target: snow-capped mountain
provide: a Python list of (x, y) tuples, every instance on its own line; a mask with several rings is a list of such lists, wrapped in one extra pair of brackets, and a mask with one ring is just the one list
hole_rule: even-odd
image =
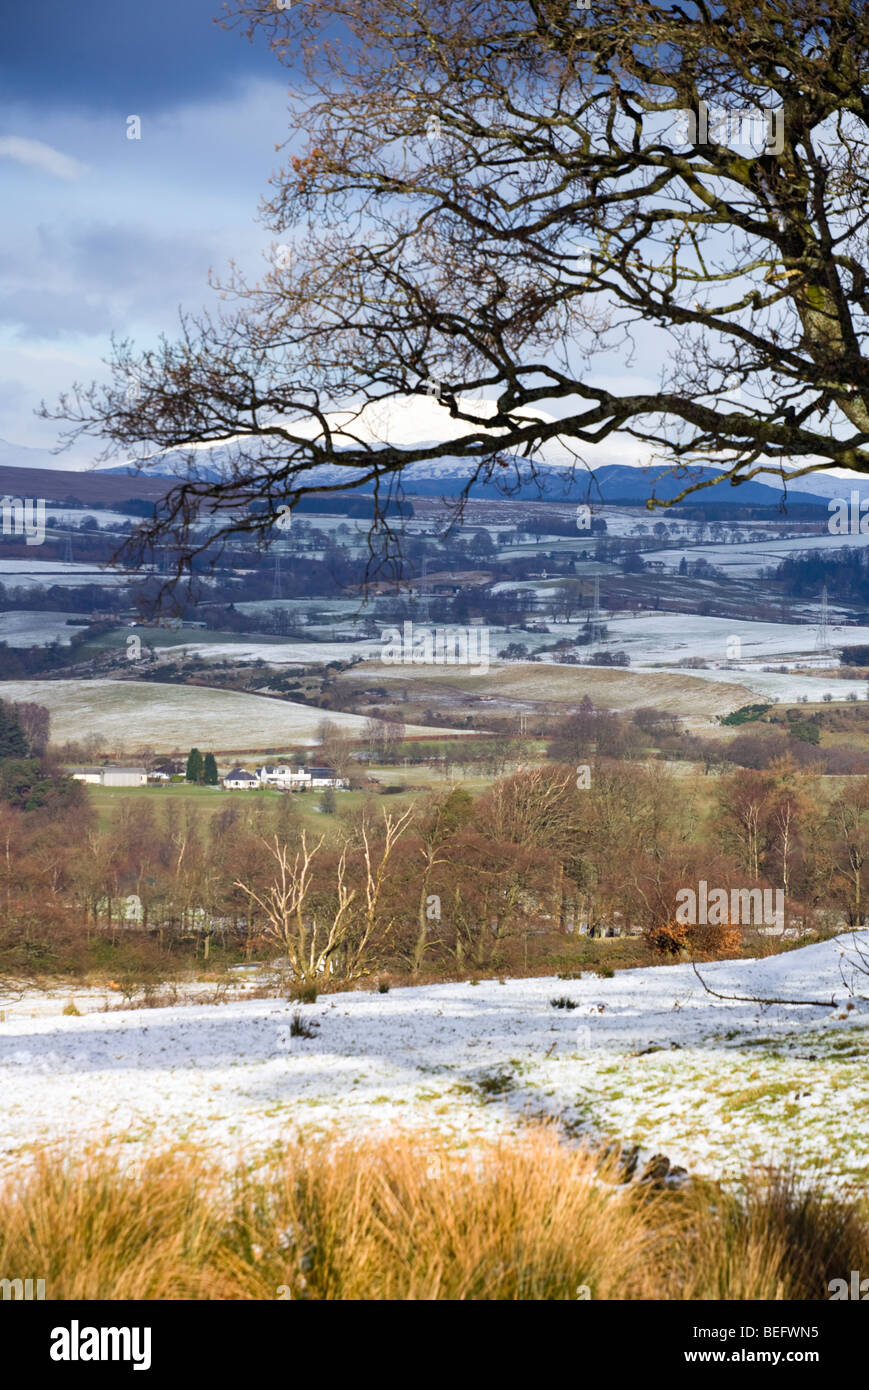
[[(555, 435), (535, 451), (534, 461), (538, 482), (532, 482), (529, 460), (508, 456), (515, 466), (505, 469), (499, 480), (474, 485), (474, 496), (515, 496), (525, 500), (540, 496), (548, 500), (584, 500), (615, 503), (642, 503), (653, 493), (664, 501), (678, 494), (689, 480), (668, 475), (664, 465), (635, 462), (638, 446), (614, 437), (594, 447), (583, 447), (579, 460), (576, 447)], [(453, 418), (435, 394), (389, 398), (331, 412), (327, 417), (338, 448), (378, 447), (418, 448), (448, 442), (470, 432), (467, 422)], [(218, 445), (201, 445), (152, 457), (145, 476), (196, 475), (217, 480), (227, 472), (234, 441)], [(426, 496), (457, 495), (467, 482), (472, 466), (468, 460), (450, 455), (435, 460), (408, 464), (401, 477), (406, 492)], [(869, 477), (839, 469), (797, 477), (786, 489), (790, 505), (826, 505), (828, 499), (846, 497), (854, 489), (863, 497), (869, 496)], [(704, 489), (692, 501), (752, 505), (779, 505), (786, 484), (778, 472), (768, 472), (734, 490), (727, 481)], [(0, 441), (0, 466), (60, 469), (75, 467), (65, 455)], [(305, 478), (306, 485), (325, 485), (349, 478), (346, 469), (333, 465), (311, 469)], [(465, 398), (462, 402), (469, 413), (486, 418), (495, 412), (493, 401)], [(311, 418), (292, 423), (294, 434), (313, 438), (321, 427)], [(556, 417), (537, 407), (522, 412), (525, 416), (553, 424)], [(706, 467), (692, 470), (692, 480), (706, 480), (724, 471)], [(100, 471), (125, 474), (138, 471), (131, 463), (100, 467)], [(495, 445), (502, 431), (493, 429), (490, 434)], [(631, 449), (631, 462), (625, 460), (626, 448)]]

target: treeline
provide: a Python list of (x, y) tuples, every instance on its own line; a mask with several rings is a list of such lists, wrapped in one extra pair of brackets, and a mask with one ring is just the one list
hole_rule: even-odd
[(788, 710), (774, 715), (775, 723), (758, 724), (729, 740), (708, 740), (685, 730), (680, 720), (668, 711), (647, 707), (625, 715), (594, 706), (586, 696), (578, 712), (564, 717), (550, 727), (547, 745), (548, 757), (554, 761), (583, 763), (596, 756), (631, 761), (654, 753), (669, 760), (699, 763), (707, 774), (733, 767), (749, 769), (766, 769), (787, 758), (800, 768), (824, 774), (861, 776), (869, 773), (869, 754), (861, 750), (841, 746), (819, 747), (821, 726), (827, 716)]
[(71, 640), (65, 644), (55, 642), (27, 647), (11, 647), (5, 642), (0, 642), (0, 679), (11, 680), (36, 675), (49, 675), (73, 665), (79, 660), (81, 647), (86, 643), (111, 630), (114, 622), (89, 624), (85, 629), (71, 628)]
[(650, 953), (689, 950), (707, 957), (760, 947), (762, 938), (732, 923), (682, 925), (675, 916), (678, 892), (703, 880), (720, 890), (782, 889), (788, 924), (807, 931), (866, 921), (869, 856), (869, 777), (850, 778), (844, 789), (827, 797), (818, 779), (788, 758), (763, 769), (721, 775), (698, 795), (664, 765), (622, 762), (599, 756), (583, 768), (556, 763), (507, 776), (477, 798), (461, 787), (423, 796), (407, 810), (384, 813), (375, 801), (328, 821), (323, 837), (305, 832), (292, 799), (229, 799), (209, 820), (187, 806), (123, 799), (108, 826), (97, 823), (82, 788), (55, 774), (56, 796), (38, 805), (7, 791), (6, 759), (0, 760), (0, 973), (87, 971), (133, 956), (163, 976), (176, 963), (282, 957), (298, 979), (353, 980), (379, 970), (445, 976), (466, 970), (532, 972), (574, 959), (585, 935), (640, 933)]
[(869, 553), (863, 546), (851, 545), (836, 550), (820, 549), (790, 556), (775, 567), (763, 572), (764, 579), (776, 581), (786, 594), (799, 598), (811, 598), (819, 596), (825, 584), (830, 598), (850, 604), (865, 604), (869, 597)]
[[(16, 703), (0, 700), (0, 811), (4, 810), (14, 817), (16, 813), (41, 812), (50, 818), (86, 808), (84, 793), (80, 784), (67, 776), (46, 754), (50, 731), (49, 710), (33, 701)], [(6, 840), (6, 855), (10, 855), (10, 842)]]

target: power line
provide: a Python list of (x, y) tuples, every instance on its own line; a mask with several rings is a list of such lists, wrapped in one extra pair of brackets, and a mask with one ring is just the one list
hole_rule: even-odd
[(818, 623), (816, 629), (816, 652), (828, 656), (831, 652), (828, 593), (826, 583), (822, 590)]

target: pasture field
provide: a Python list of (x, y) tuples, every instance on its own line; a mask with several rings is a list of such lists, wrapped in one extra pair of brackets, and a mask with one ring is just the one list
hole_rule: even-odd
[[(153, 807), (159, 821), (171, 806), (189, 813), (206, 824), (231, 801), (243, 808), (266, 803), (273, 806), (287, 798), (301, 827), (329, 835), (373, 797), (378, 814), (381, 805), (390, 810), (403, 809), (424, 792), (410, 790), (385, 797), (380, 797), (375, 789), (336, 792), (336, 808), (334, 814), (324, 814), (320, 809), (322, 791), (286, 794), (271, 788), (253, 791), (229, 791), (222, 788), (177, 783), (136, 788), (107, 788), (91, 785), (87, 788), (89, 799), (96, 810), (100, 829), (109, 827), (122, 804), (139, 803)], [(422, 783), (425, 774), (413, 780)]]
[(515, 662), (492, 667), (486, 674), (473, 675), (460, 666), (429, 666), (423, 675), (417, 667), (361, 663), (350, 672), (340, 673), (338, 680), (381, 684), (390, 680), (399, 681), (414, 707), (432, 698), (449, 699), (452, 708), (464, 698), (491, 700), (493, 709), (520, 707), (524, 704), (576, 705), (587, 695), (595, 704), (617, 712), (648, 706), (662, 707), (684, 719), (688, 725), (706, 726), (718, 715), (725, 714), (753, 700), (752, 689), (739, 683), (739, 673), (728, 673), (728, 678), (708, 682), (692, 674), (647, 670)]

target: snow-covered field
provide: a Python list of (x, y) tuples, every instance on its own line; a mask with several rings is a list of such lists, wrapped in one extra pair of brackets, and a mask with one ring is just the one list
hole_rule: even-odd
[(108, 587), (129, 582), (130, 573), (108, 565), (103, 567), (78, 562), (48, 561), (4, 558), (0, 554), (0, 583), (9, 588), (41, 586), (48, 588), (53, 586), (74, 587), (91, 584)]
[[(692, 1171), (737, 1177), (754, 1163), (794, 1164), (832, 1188), (866, 1180), (869, 1133), (869, 999), (846, 1011), (841, 971), (859, 987), (869, 983), (853, 970), (853, 938), (845, 937), (762, 960), (704, 966), (703, 976), (722, 993), (840, 1001), (816, 1008), (718, 1001), (706, 993), (687, 964), (621, 972), (610, 978), (508, 980), (326, 995), (299, 1011), (318, 1028), (312, 1039), (289, 1036), (293, 1006), (276, 999), (105, 1012), (102, 994), (74, 990), (0, 1003), (0, 1168), (12, 1170), (25, 1159), (29, 1145), (48, 1142), (63, 1152), (89, 1141), (122, 1142), (129, 1157), (182, 1141), (205, 1144), (230, 1161), (242, 1152), (252, 1157), (297, 1131), (361, 1135), (396, 1127), (437, 1129), (464, 1147), (477, 1137), (512, 1131), (530, 1115), (557, 1117), (571, 1134), (583, 1131), (640, 1144), (643, 1152), (663, 1152)], [(575, 1010), (554, 1009), (549, 1000), (562, 995), (576, 1002)], [(61, 1015), (69, 998), (76, 998), (81, 1017)]]
[[(108, 747), (129, 752), (145, 746), (182, 749), (201, 744), (219, 753), (284, 748), (289, 744), (315, 745), (323, 718), (360, 736), (367, 721), (361, 716), (339, 712), (325, 712), (317, 707), (254, 695), (203, 687), (102, 680), (0, 681), (0, 698), (15, 701), (36, 700), (50, 708), (52, 737), (58, 743), (98, 734)], [(407, 725), (407, 735), (444, 732), (427, 726)]]
[(0, 641), (12, 646), (46, 645), (55, 642), (68, 646), (74, 633), (83, 629), (68, 624), (66, 619), (70, 618), (83, 625), (82, 615), (55, 611), (32, 612), (28, 611), (8, 611), (0, 613)]
[(334, 661), (346, 661), (356, 656), (366, 659), (375, 659), (383, 649), (379, 640), (315, 642), (262, 643), (254, 639), (230, 643), (185, 641), (182, 645), (164, 647), (162, 652), (173, 655), (188, 652), (206, 660), (220, 661), (224, 660), (247, 661), (264, 660), (269, 666), (325, 664)]
[[(606, 647), (626, 651), (632, 664), (675, 663), (686, 657), (700, 657), (712, 663), (739, 662), (780, 664), (786, 659), (817, 658), (817, 630), (813, 624), (758, 621), (687, 614), (647, 612), (636, 616), (604, 616), (608, 632)], [(830, 623), (830, 640), (833, 647), (869, 643), (869, 626), (847, 626)], [(558, 632), (561, 625), (553, 625), (553, 631)]]
[[(778, 623), (682, 614), (662, 614), (650, 612), (638, 616), (606, 618), (608, 633), (606, 649), (626, 651), (631, 660), (631, 669), (646, 667), (673, 669), (683, 658), (700, 657), (709, 663), (708, 669), (690, 669), (700, 679), (741, 685), (762, 696), (791, 702), (803, 695), (815, 702), (829, 692), (835, 702), (856, 694), (862, 700), (866, 694), (865, 679), (833, 679), (798, 668), (800, 663), (838, 665), (838, 655), (824, 658), (818, 652), (817, 630), (812, 624)], [(829, 634), (831, 647), (869, 643), (869, 627), (830, 624)], [(793, 666), (787, 673), (762, 671), (763, 664)]]
[(780, 672), (765, 672), (761, 668), (740, 665), (730, 669), (692, 669), (691, 674), (715, 684), (725, 681), (736, 682), (763, 700), (791, 703), (804, 696), (811, 702), (818, 702), (828, 693), (834, 702), (847, 700), (850, 693), (856, 694), (860, 701), (868, 697), (866, 680), (825, 679), (823, 675), (797, 671)]
[(842, 550), (852, 545), (863, 546), (869, 543), (869, 534), (826, 534), (732, 544), (701, 544), (643, 552), (644, 562), (661, 562), (667, 571), (677, 571), (683, 556), (689, 565), (702, 558), (714, 567), (734, 578), (749, 579), (759, 576), (763, 570), (776, 567), (784, 560), (809, 551)]

